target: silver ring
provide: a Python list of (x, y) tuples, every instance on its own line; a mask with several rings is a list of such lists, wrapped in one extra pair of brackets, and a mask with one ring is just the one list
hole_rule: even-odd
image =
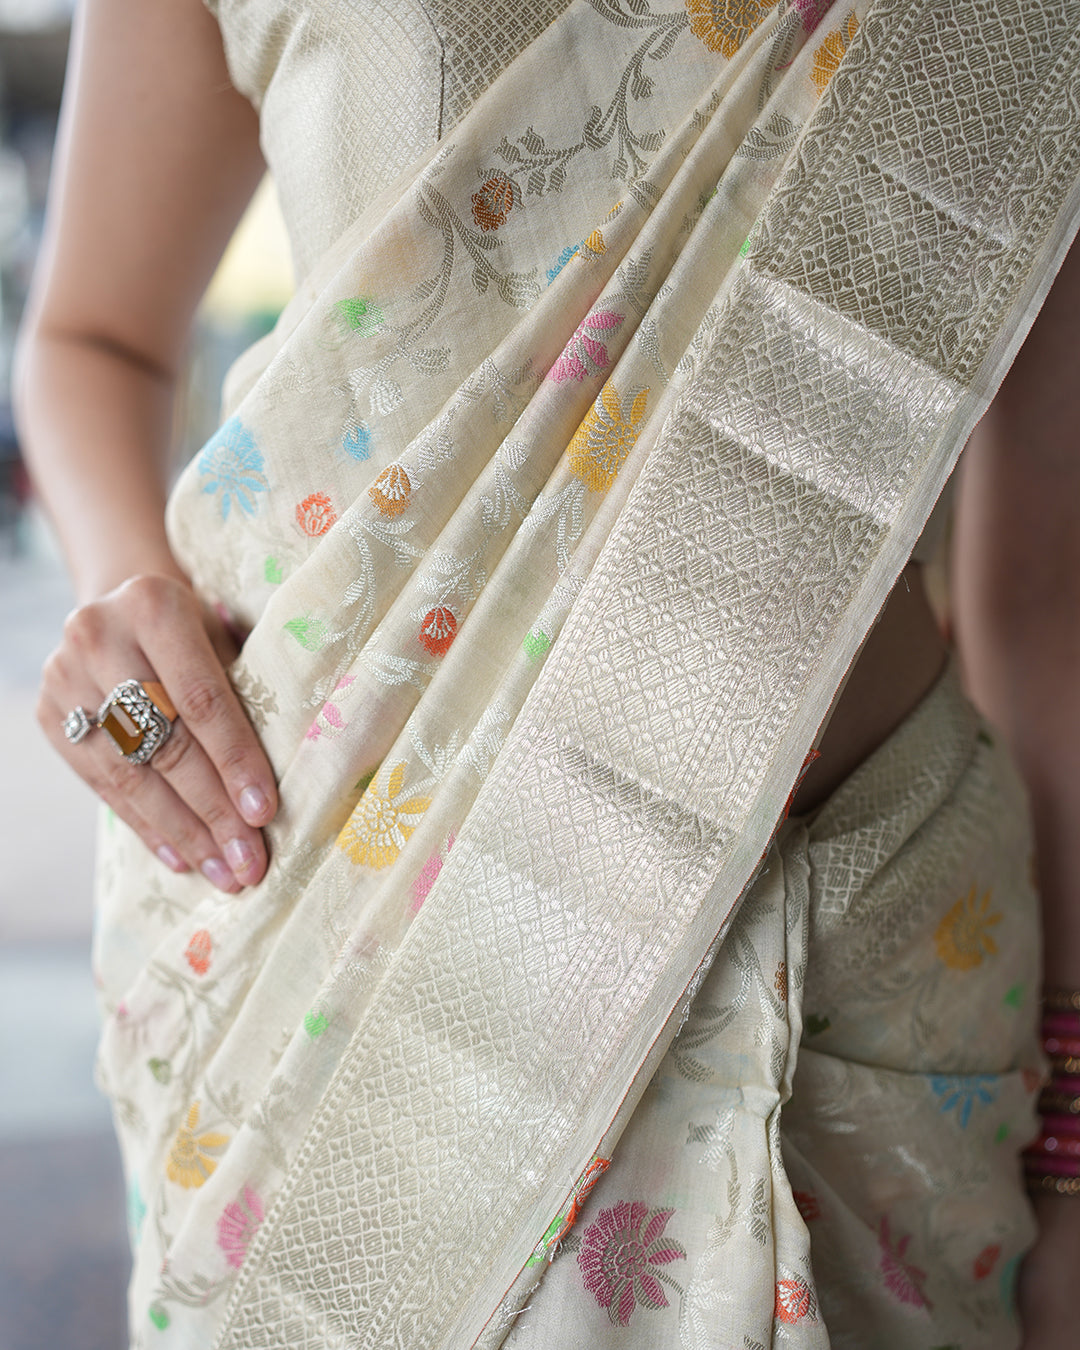
[(78, 744), (98, 724), (80, 704), (68, 712), (63, 720), (62, 725), (63, 734), (71, 744)]
[(161, 685), (150, 681), (143, 683), (133, 679), (121, 682), (109, 694), (97, 714), (96, 725), (106, 732), (123, 758), (135, 765), (145, 765), (170, 736), (176, 711)]

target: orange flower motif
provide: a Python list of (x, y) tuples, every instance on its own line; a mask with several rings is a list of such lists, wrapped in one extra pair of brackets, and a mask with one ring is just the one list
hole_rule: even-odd
[(777, 0), (685, 0), (692, 33), (709, 49), (729, 58), (735, 55), (746, 40), (770, 10), (775, 7)]
[(624, 417), (623, 405), (615, 389), (608, 383), (576, 431), (568, 447), (570, 468), (591, 491), (607, 491), (639, 435), (644, 421), (649, 388), (640, 389), (633, 397), (628, 412)]
[(841, 28), (830, 32), (815, 53), (811, 77), (819, 93), (823, 93), (858, 30), (858, 19), (852, 11)]
[(486, 179), (478, 192), (471, 196), (473, 218), (479, 228), (484, 231), (497, 230), (505, 221), (513, 208), (515, 200), (514, 184), (506, 174), (497, 171)]
[(812, 1309), (812, 1294), (809, 1286), (804, 1280), (796, 1278), (782, 1279), (776, 1284), (774, 1312), (776, 1319), (785, 1324), (797, 1323), (810, 1314)]
[(311, 494), (296, 506), (296, 519), (303, 532), (312, 537), (317, 537), (326, 533), (337, 520), (337, 516), (330, 499), (325, 493), (317, 492)]
[(987, 891), (979, 903), (976, 898), (976, 888), (973, 883), (968, 893), (953, 905), (939, 924), (935, 934), (935, 944), (939, 957), (950, 969), (967, 970), (979, 966), (987, 955), (996, 954), (998, 947), (987, 930), (1001, 921), (1001, 913), (988, 913), (992, 891)]
[(400, 801), (407, 764), (402, 761), (391, 770), (384, 795), (378, 789), (378, 776), (370, 783), (338, 837), (337, 846), (357, 864), (379, 869), (389, 866), (398, 856), (430, 804), (430, 797), (411, 797)]
[(212, 1132), (196, 1135), (200, 1104), (196, 1101), (191, 1106), (184, 1125), (178, 1130), (166, 1163), (166, 1175), (170, 1180), (187, 1189), (200, 1188), (215, 1170), (217, 1163), (212, 1155), (221, 1153), (229, 1143), (228, 1136)]
[(209, 968), (212, 951), (212, 940), (209, 931), (205, 929), (199, 929), (192, 935), (185, 951), (185, 956), (190, 967), (197, 975), (202, 976), (206, 974)]
[(458, 627), (457, 618), (447, 606), (437, 606), (424, 617), (419, 634), (419, 641), (431, 655), (441, 657), (446, 653), (456, 634)]
[(403, 513), (408, 507), (412, 491), (412, 485), (405, 469), (399, 465), (394, 464), (389, 466), (380, 473), (369, 491), (369, 495), (384, 517), (393, 518)]

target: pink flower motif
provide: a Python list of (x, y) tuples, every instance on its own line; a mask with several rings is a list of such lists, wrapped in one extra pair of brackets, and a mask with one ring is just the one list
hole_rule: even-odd
[[(344, 728), (347, 724), (335, 702), (328, 700), (323, 706), (313, 722), (305, 734), (305, 740), (317, 740), (325, 732), (331, 735)], [(348, 687), (354, 680), (354, 676), (345, 676), (336, 684), (334, 692)]]
[(551, 369), (550, 378), (560, 383), (570, 379), (581, 382), (588, 376), (601, 373), (609, 364), (608, 352), (602, 340), (604, 335), (618, 328), (624, 322), (624, 316), (613, 311), (601, 310), (589, 314), (578, 326), (564, 350)]
[(259, 1197), (249, 1186), (245, 1186), (241, 1197), (227, 1205), (219, 1218), (217, 1226), (218, 1243), (224, 1254), (229, 1265), (239, 1269), (242, 1265), (250, 1242), (263, 1218), (263, 1208)]
[(644, 1202), (619, 1201), (613, 1208), (602, 1210), (584, 1234), (578, 1260), (586, 1288), (607, 1311), (612, 1325), (627, 1326), (638, 1301), (653, 1309), (668, 1307), (668, 1300), (654, 1268), (687, 1257), (683, 1246), (670, 1239), (663, 1239), (664, 1228), (674, 1211), (669, 1209), (650, 1210)]
[(437, 853), (431, 855), (412, 884), (413, 898), (410, 908), (412, 913), (416, 913), (422, 905), (440, 873), (443, 865), (456, 837), (452, 831), (448, 836), (444, 847)]
[(832, 5), (833, 0), (793, 0), (794, 7), (801, 17), (804, 29), (807, 34), (813, 33)]
[(931, 1305), (921, 1286), (926, 1278), (926, 1272), (905, 1261), (904, 1257), (911, 1240), (910, 1234), (904, 1236), (894, 1243), (891, 1237), (888, 1217), (882, 1217), (879, 1227), (878, 1237), (881, 1254), (880, 1265), (887, 1288), (901, 1302), (919, 1308), (930, 1309)]

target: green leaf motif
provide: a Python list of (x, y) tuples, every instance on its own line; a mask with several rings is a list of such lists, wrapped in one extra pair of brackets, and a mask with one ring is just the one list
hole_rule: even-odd
[(351, 297), (336, 302), (333, 307), (349, 330), (360, 336), (368, 336), (378, 331), (383, 326), (384, 318), (382, 310), (372, 300), (360, 297)]
[(148, 1061), (148, 1067), (156, 1080), (163, 1085), (168, 1085), (171, 1080), (171, 1065), (169, 1060), (154, 1057)]
[(325, 1014), (311, 1010), (304, 1017), (304, 1028), (311, 1039), (315, 1040), (324, 1033), (328, 1025), (328, 1020)]
[(267, 582), (271, 584), (279, 584), (283, 578), (283, 571), (280, 563), (278, 559), (272, 556), (268, 556), (265, 561), (264, 566), (264, 577)]
[(527, 634), (521, 645), (525, 653), (531, 660), (538, 660), (547, 653), (551, 646), (551, 640), (542, 632), (537, 631)]
[(300, 616), (285, 623), (284, 628), (290, 632), (305, 649), (312, 651), (319, 651), (327, 640), (328, 630), (325, 622), (317, 618), (306, 616)]
[(168, 1314), (164, 1307), (159, 1303), (155, 1303), (151, 1304), (148, 1310), (148, 1314), (151, 1321), (159, 1330), (165, 1330), (169, 1325), (170, 1319)]
[(1007, 1005), (1014, 1008), (1020, 1008), (1023, 1004), (1025, 993), (1025, 986), (1021, 983), (1016, 983), (1004, 995), (1003, 1002)]

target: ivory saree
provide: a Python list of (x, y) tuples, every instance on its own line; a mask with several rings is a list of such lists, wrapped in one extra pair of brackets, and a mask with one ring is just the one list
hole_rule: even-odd
[[(141, 1346), (491, 1346), (533, 1334), (529, 1295), (556, 1300), (578, 1210), (591, 1203), (621, 1250), (636, 1221), (630, 1302), (668, 1299), (650, 1270), (677, 1263), (665, 1202), (603, 1194), (641, 1099), (718, 951), (718, 981), (747, 942), (799, 973), (811, 910), (749, 890), (819, 724), (972, 426), (1003, 374), (1077, 226), (1080, 5), (776, 4), (711, 0), (570, 0), (523, 21), (513, 7), (399, 9), (442, 53), (431, 143), (351, 222), (311, 201), (307, 172), (332, 134), (289, 82), (331, 66), (359, 99), (369, 70), (352, 61), (342, 9), (229, 1), (219, 12), (238, 85), (259, 83), (269, 153), (296, 222), (308, 211), (321, 256), (297, 233), (302, 285), (276, 330), (233, 370), (223, 427), (186, 470), (170, 502), (170, 537), (199, 589), (252, 631), (233, 675), (282, 783), (268, 878), (238, 902), (166, 873), (115, 824), (104, 829), (97, 964), (108, 1014), (99, 1061), (126, 1153), (133, 1227), (132, 1343)], [(751, 1089), (769, 1018), (730, 1005), (734, 1054), (749, 1076), (726, 1087), (756, 1105), (752, 1242), (718, 1255), (730, 1317), (678, 1294), (683, 1345), (828, 1344), (806, 1233), (777, 1142), (801, 1018), (791, 976), (780, 1019), (790, 1054), (771, 1054), (757, 1097)], [(1024, 1132), (1023, 1013), (992, 1092), (961, 1054), (949, 1098), (967, 1123), (992, 1094), (1011, 1144), (983, 1169), (1015, 1187), (1015, 1140)], [(997, 910), (979, 880), (936, 916), (933, 930), (982, 973)], [(1027, 1233), (1014, 1201), (1003, 1200), (992, 1265), (1015, 1263)], [(909, 1240), (885, 1215), (874, 1240), (917, 1290)], [(1005, 1300), (979, 1313), (981, 1344), (1009, 1344)], [(801, 871), (787, 827), (762, 878)], [(604, 1312), (609, 1327), (630, 1327), (625, 1278)], [(506, 69), (488, 89), (475, 68), (486, 43)], [(1030, 945), (1004, 994), (1030, 998)], [(274, 161), (274, 128), (291, 120), (291, 160)], [(410, 95), (401, 99), (403, 142), (423, 124)]]

